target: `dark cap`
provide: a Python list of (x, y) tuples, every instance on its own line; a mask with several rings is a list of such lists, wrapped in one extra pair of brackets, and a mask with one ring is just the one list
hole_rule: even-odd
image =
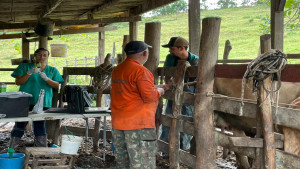
[(172, 37), (171, 39), (170, 37), (169, 43), (161, 46), (165, 48), (178, 47), (185, 47), (189, 46), (189, 42), (185, 39), (181, 37)]
[(124, 50), (128, 56), (129, 55), (139, 53), (144, 51), (148, 48), (152, 48), (153, 47), (149, 45), (142, 41), (132, 41), (128, 43), (127, 43), (124, 49)]

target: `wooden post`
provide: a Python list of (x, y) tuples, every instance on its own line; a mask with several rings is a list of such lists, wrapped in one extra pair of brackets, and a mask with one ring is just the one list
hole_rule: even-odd
[[(154, 77), (154, 84), (158, 84), (158, 75), (157, 71), (160, 59), (160, 47), (161, 27), (161, 23), (159, 22), (152, 22), (150, 23), (146, 23), (145, 26), (145, 35), (144, 39), (145, 43), (146, 43), (152, 46), (152, 48), (149, 48), (149, 56), (147, 62), (143, 65), (151, 71)], [(155, 121), (157, 133), (158, 133), (160, 123), (160, 119), (163, 109), (163, 103), (162, 99), (159, 99), (159, 103), (157, 108)]]
[(223, 56), (223, 60), (228, 60), (228, 57), (230, 52), (232, 48), (231, 44), (229, 40), (226, 40), (224, 50)]
[(22, 59), (25, 60), (30, 60), (30, 44), (28, 40), (27, 41), (26, 36), (23, 32), (22, 37)]
[(123, 39), (122, 50), (122, 63), (126, 58), (127, 57), (125, 52), (124, 49), (126, 45), (129, 41), (129, 35), (124, 35)]
[(122, 54), (117, 54), (117, 58), (116, 56), (117, 60), (117, 63), (116, 64), (118, 65), (123, 62), (123, 58)]
[(194, 104), (195, 109), (194, 120), (195, 129), (196, 151), (196, 168), (198, 169), (215, 168), (216, 149), (214, 139), (214, 131), (212, 115), (213, 115), (212, 101), (211, 97), (207, 96), (207, 93), (213, 91), (214, 75), (215, 66), (218, 58), (218, 46), (221, 18), (205, 18), (202, 22), (202, 34), (200, 44), (200, 57), (199, 61), (198, 70), (196, 92)]
[(200, 40), (201, 25), (200, 22), (200, 1), (198, 0), (189, 0), (189, 8), (188, 12), (189, 36), (189, 40), (190, 44), (189, 47), (189, 51), (199, 56)]
[(40, 36), (39, 39), (39, 48), (44, 48), (48, 49), (48, 37), (42, 36)]
[(284, 30), (284, 9), (285, 1), (287, 0), (271, 0), (271, 47), (272, 49), (276, 49), (283, 50), (283, 44), (284, 34), (283, 36)]
[[(262, 84), (259, 88), (259, 93), (257, 103), (258, 108), (259, 106), (259, 115), (257, 116), (261, 116), (263, 132), (264, 140), (264, 168), (269, 169), (274, 169), (276, 168), (275, 157), (275, 148), (274, 144), (275, 142), (273, 124), (271, 107), (271, 103), (270, 96), (264, 88)], [(261, 48), (261, 52), (263, 53), (268, 52), (271, 48), (271, 40), (270, 35), (262, 35), (260, 38)], [(271, 78), (273, 77), (269, 76), (271, 77), (266, 78), (263, 83), (267, 89), (271, 89)]]
[(103, 31), (104, 32), (99, 32), (98, 37), (98, 61), (99, 65), (103, 63), (104, 62), (105, 52), (105, 32)]
[(151, 23), (146, 23), (145, 26), (145, 35), (144, 39), (145, 43), (149, 44), (153, 48), (149, 48), (149, 54), (148, 59), (144, 65), (147, 68), (151, 71), (154, 77), (154, 82), (156, 85), (158, 80), (157, 69), (159, 64), (160, 58), (160, 45), (161, 27), (161, 23), (157, 22), (153, 22)]
[(138, 22), (129, 22), (129, 31), (130, 41), (136, 41), (137, 40), (138, 32)]
[(181, 113), (182, 108), (183, 92), (184, 82), (184, 78), (187, 67), (186, 61), (184, 60), (179, 60), (178, 63), (177, 69), (175, 74), (174, 77), (175, 87), (174, 85), (175, 90), (172, 108), (172, 112), (173, 116), (170, 129), (169, 138), (169, 154), (170, 168), (173, 169), (179, 169), (179, 153), (180, 143), (179, 145), (180, 126), (181, 126), (178, 119), (177, 118)]

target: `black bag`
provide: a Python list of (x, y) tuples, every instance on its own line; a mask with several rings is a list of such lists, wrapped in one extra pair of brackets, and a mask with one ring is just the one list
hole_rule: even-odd
[(88, 95), (87, 89), (83, 87), (74, 85), (66, 85), (65, 88), (66, 100), (68, 104), (68, 109), (69, 113), (76, 114), (81, 114), (85, 113), (85, 107), (88, 107), (92, 105), (92, 101)]

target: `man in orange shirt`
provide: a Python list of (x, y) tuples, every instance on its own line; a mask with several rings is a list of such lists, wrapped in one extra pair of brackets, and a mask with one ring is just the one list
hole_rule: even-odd
[(112, 131), (114, 145), (116, 149), (116, 168), (156, 168), (156, 154), (157, 150), (155, 124), (155, 114), (159, 97), (164, 94), (164, 91), (169, 87), (165, 86), (154, 86), (154, 78), (151, 72), (142, 65), (147, 61), (149, 53), (148, 48), (152, 47), (141, 41), (131, 41), (125, 46), (124, 50), (127, 56), (126, 60), (116, 67), (112, 74), (111, 105)]

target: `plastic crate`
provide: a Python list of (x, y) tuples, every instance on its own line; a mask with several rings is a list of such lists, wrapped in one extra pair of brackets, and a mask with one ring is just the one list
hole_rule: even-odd
[(17, 117), (26, 117), (28, 116), (30, 100), (30, 96), (31, 97), (33, 96), (24, 92), (8, 92), (4, 93), (0, 93), (0, 114), (4, 114), (7, 116), (4, 118)]

